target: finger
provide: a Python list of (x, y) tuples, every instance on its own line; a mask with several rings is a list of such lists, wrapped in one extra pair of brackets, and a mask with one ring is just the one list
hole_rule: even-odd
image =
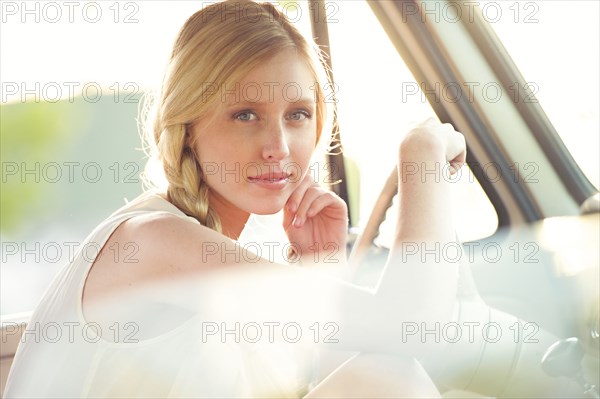
[(295, 214), (289, 210), (288, 206), (286, 205), (283, 210), (283, 220), (282, 224), (284, 228), (284, 230), (288, 230), (289, 227), (291, 227), (293, 221), (295, 216)]
[(294, 222), (294, 227), (301, 227), (307, 219), (307, 212), (310, 207), (315, 200), (327, 191), (317, 186), (314, 186), (307, 189), (304, 194), (303, 198), (301, 200), (297, 210)]
[(459, 132), (455, 132), (456, 138), (458, 145), (458, 154), (451, 160), (451, 164), (452, 164), (456, 171), (462, 167), (466, 161), (466, 143), (464, 135)]
[(454, 163), (458, 165), (458, 167), (462, 167), (462, 166), (466, 161), (466, 147), (453, 161)]
[(290, 196), (290, 197), (286, 203), (286, 206), (289, 211), (296, 214), (300, 203), (306, 191), (311, 187), (316, 185), (311, 176), (307, 174), (302, 181)]
[(346, 215), (344, 203), (338, 196), (331, 192), (326, 192), (321, 195), (314, 200), (311, 204), (306, 213), (307, 218), (310, 218), (320, 213), (324, 209), (332, 206), (340, 209), (340, 215)]

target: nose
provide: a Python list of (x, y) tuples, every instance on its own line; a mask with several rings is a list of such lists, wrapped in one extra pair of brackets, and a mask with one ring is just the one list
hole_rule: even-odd
[(273, 120), (266, 127), (266, 132), (263, 145), (262, 152), (263, 159), (271, 161), (278, 161), (284, 159), (290, 154), (286, 132), (285, 128), (281, 121)]

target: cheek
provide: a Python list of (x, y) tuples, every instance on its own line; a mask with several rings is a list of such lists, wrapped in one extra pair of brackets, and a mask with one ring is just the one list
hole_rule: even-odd
[(310, 159), (317, 145), (316, 140), (316, 132), (315, 134), (316, 127), (311, 130), (306, 132), (298, 137), (295, 144), (295, 151), (298, 156), (304, 159)]
[(304, 176), (306, 172), (312, 168), (311, 163), (312, 158), (314, 151), (314, 141), (304, 141), (297, 144), (294, 149), (292, 154), (292, 158), (294, 166), (290, 167), (290, 171), (293, 171), (297, 175), (299, 179)]
[(314, 141), (306, 143), (305, 142), (299, 152), (301, 153), (299, 154), (304, 162), (308, 162), (311, 158), (313, 154), (315, 147)]
[(239, 148), (240, 146), (230, 142), (223, 136), (212, 135), (205, 137), (196, 144), (196, 152), (198, 155), (201, 164), (208, 163), (219, 165), (222, 163), (228, 164), (239, 157)]
[(252, 165), (257, 163), (250, 159), (243, 145), (228, 143), (223, 140), (218, 140), (212, 141), (208, 140), (203, 143), (203, 150), (198, 147), (199, 162), (204, 175), (204, 181), (211, 187), (218, 190), (230, 190), (246, 180), (248, 175), (252, 175), (255, 170)]

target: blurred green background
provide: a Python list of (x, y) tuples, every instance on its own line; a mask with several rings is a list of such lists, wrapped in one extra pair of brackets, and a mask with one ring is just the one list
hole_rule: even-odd
[[(81, 243), (95, 226), (118, 208), (142, 192), (142, 183), (139, 175), (145, 164), (145, 155), (142, 151), (137, 122), (140, 97), (119, 96), (104, 96), (95, 104), (77, 96), (72, 101), (11, 103), (0, 105), (1, 153), (2, 165), (0, 231), (2, 242), (2, 257), (0, 303), (0, 314), (31, 310), (54, 274), (68, 260), (69, 248), (64, 242)], [(58, 260), (57, 248), (63, 252)]]

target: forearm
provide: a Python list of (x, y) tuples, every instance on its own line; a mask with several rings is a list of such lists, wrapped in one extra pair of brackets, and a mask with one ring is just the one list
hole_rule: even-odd
[(401, 247), (404, 242), (453, 242), (455, 238), (455, 230), (450, 210), (452, 209), (451, 198), (451, 183), (442, 174), (448, 171), (445, 151), (441, 143), (434, 137), (423, 134), (411, 134), (403, 141), (399, 153), (398, 181), (399, 209), (395, 241), (396, 247)]
[[(442, 143), (435, 135), (420, 131), (415, 134), (409, 134), (402, 144), (399, 153), (398, 182), (399, 199), (396, 235), (385, 269), (377, 289), (377, 296), (383, 301), (395, 303), (396, 310), (402, 319), (400, 331), (404, 334), (417, 324), (421, 328), (453, 320), (456, 303), (458, 272), (458, 262), (451, 262), (443, 256), (444, 250), (450, 245), (457, 245), (455, 229), (451, 213), (451, 184), (448, 179), (441, 176), (447, 163), (448, 154)], [(429, 345), (414, 345), (406, 349), (411, 353), (417, 355), (429, 349)]]

